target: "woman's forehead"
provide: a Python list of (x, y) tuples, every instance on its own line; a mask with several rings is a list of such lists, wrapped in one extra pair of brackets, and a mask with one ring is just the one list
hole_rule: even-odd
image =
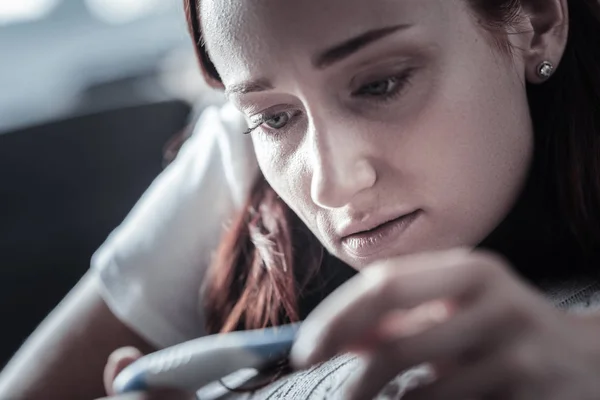
[(460, 0), (303, 0), (299, 1), (279, 0), (201, 0), (201, 17), (205, 40), (212, 58), (226, 81), (229, 69), (241, 65), (252, 68), (263, 69), (273, 62), (275, 58), (284, 56), (289, 57), (296, 53), (315, 52), (322, 48), (334, 45), (367, 31), (402, 25), (423, 25), (439, 30), (450, 17), (452, 10)]
[(443, 10), (450, 4), (455, 4), (457, 0), (304, 0), (300, 1), (278, 0), (201, 0), (201, 12), (204, 28), (211, 39), (214, 34), (224, 35), (234, 33), (243, 37), (245, 33), (262, 32), (265, 28), (291, 36), (322, 37), (323, 32), (332, 35), (338, 32), (344, 33), (350, 28), (358, 29), (377, 23), (402, 24), (444, 16)]

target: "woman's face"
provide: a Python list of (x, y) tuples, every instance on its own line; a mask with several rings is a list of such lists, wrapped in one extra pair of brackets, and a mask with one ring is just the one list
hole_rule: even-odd
[[(298, 215), (331, 253), (358, 269), (376, 260), (414, 252), (478, 244), (496, 227), (511, 209), (524, 184), (532, 156), (533, 137), (526, 97), (524, 62), (518, 54), (501, 54), (463, 0), (312, 0), (292, 1), (270, 0), (202, 0), (201, 14), (207, 48), (223, 80), (229, 98), (248, 118), (260, 167), (270, 185)], [(517, 49), (519, 37), (510, 35)]]

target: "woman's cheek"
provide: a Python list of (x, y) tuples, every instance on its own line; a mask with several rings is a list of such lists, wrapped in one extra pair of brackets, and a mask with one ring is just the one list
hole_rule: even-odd
[(252, 138), (255, 152), (259, 166), (264, 176), (269, 180), (269, 176), (273, 175), (277, 170), (280, 163), (280, 156), (276, 147), (272, 143), (268, 143), (267, 139), (263, 138), (263, 134), (257, 133), (253, 133)]
[(255, 150), (259, 166), (266, 180), (277, 193), (287, 202), (288, 199), (292, 199), (299, 194), (299, 189), (305, 186), (302, 182), (306, 180), (306, 173), (307, 169), (298, 151), (291, 151), (285, 143), (259, 137), (253, 137)]

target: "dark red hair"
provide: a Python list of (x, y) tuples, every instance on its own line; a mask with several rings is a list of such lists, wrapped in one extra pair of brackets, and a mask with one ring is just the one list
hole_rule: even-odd
[[(263, 178), (259, 176), (245, 207), (222, 242), (207, 279), (204, 294), (208, 331), (212, 333), (264, 327), (302, 319), (320, 299), (351, 274), (348, 267), (326, 254), (318, 242)], [(600, 241), (600, 6), (597, 0), (569, 0), (570, 26), (568, 43), (560, 66), (552, 79), (543, 85), (531, 85), (527, 88), (534, 127), (537, 165), (551, 179), (549, 196), (557, 199), (563, 216), (584, 250), (594, 248)], [(498, 43), (506, 45), (505, 27), (513, 22), (522, 4), (545, 0), (465, 0), (480, 17), (482, 22)], [(198, 6), (193, 0), (184, 0), (188, 23), (203, 74), (212, 87), (222, 87), (221, 79), (210, 58), (202, 39)], [(340, 271), (341, 276), (335, 278), (334, 271)]]

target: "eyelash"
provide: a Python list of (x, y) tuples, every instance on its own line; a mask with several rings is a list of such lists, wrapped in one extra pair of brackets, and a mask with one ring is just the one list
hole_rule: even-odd
[[(368, 98), (372, 101), (380, 103), (386, 103), (390, 101), (394, 100), (401, 95), (404, 91), (412, 76), (413, 72), (412, 70), (408, 70), (397, 75), (388, 77), (373, 81), (364, 85), (356, 91), (352, 93), (353, 95)], [(367, 87), (374, 84), (385, 82), (391, 80), (395, 80), (396, 87), (390, 92), (380, 96), (376, 95), (362, 94), (359, 93)]]
[[(369, 98), (373, 101), (380, 103), (386, 103), (394, 100), (402, 94), (406, 86), (409, 82), (413, 72), (412, 70), (407, 70), (401, 74), (373, 81), (364, 85), (356, 91), (352, 93), (353, 96)], [(361, 94), (360, 92), (370, 85), (388, 81), (395, 80), (396, 87), (390, 92), (380, 96), (376, 95)], [(251, 127), (244, 132), (244, 134), (250, 134), (267, 122), (283, 114), (287, 114), (290, 121), (301, 113), (301, 112), (297, 110), (292, 112), (279, 112), (261, 115), (259, 120)]]
[(286, 111), (267, 114), (261, 115), (259, 120), (251, 127), (244, 132), (243, 133), (247, 135), (251, 133), (260, 127), (267, 122), (283, 114), (287, 114), (290, 121), (302, 112), (298, 110), (292, 112)]

